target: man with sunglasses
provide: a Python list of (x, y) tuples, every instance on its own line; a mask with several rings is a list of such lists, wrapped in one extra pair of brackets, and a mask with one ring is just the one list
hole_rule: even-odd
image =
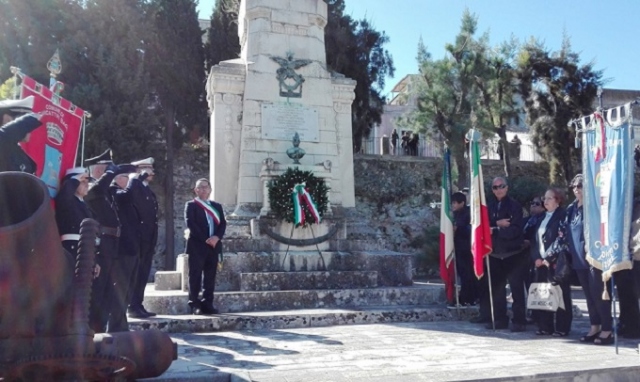
[(492, 235), (493, 251), (490, 256), (489, 261), (491, 276), (491, 286), (493, 301), (494, 323), (491, 322), (491, 303), (488, 285), (488, 270), (485, 271), (485, 275), (481, 281), (480, 312), (480, 317), (474, 321), (487, 323), (487, 328), (504, 329), (509, 327), (507, 312), (506, 289), (507, 281), (511, 287), (513, 299), (513, 317), (511, 331), (516, 332), (521, 332), (525, 330), (526, 320), (526, 299), (524, 282), (528, 273), (529, 261), (523, 239), (523, 217), (521, 205), (515, 200), (508, 196), (508, 183), (504, 177), (496, 177), (492, 182), (492, 189), (495, 199), (489, 206), (489, 216)]

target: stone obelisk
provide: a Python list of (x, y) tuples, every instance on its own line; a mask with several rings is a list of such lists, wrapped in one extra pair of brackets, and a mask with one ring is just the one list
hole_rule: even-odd
[(354, 96), (355, 81), (329, 72), (327, 67), (324, 37), (327, 20), (327, 4), (321, 0), (242, 0), (238, 20), (241, 54), (239, 59), (225, 61), (213, 67), (208, 77), (207, 90), (211, 117), (210, 176), (213, 188), (212, 198), (234, 209), (236, 216), (257, 216), (264, 200), (264, 187), (259, 176), (265, 160), (282, 164), (293, 164), (285, 152), (291, 147), (292, 138), (296, 132), (306, 153), (300, 164), (311, 166), (322, 163), (329, 168), (330, 202), (333, 207), (355, 207), (351, 107)]

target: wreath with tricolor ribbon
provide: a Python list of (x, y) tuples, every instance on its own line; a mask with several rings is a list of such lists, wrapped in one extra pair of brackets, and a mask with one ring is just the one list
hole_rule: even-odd
[(288, 168), (283, 174), (269, 182), (268, 189), (269, 198), (272, 214), (277, 218), (285, 221), (289, 223), (293, 223), (295, 227), (305, 227), (312, 224), (319, 224), (328, 207), (328, 193), (329, 189), (324, 180), (313, 175), (312, 171), (303, 171), (296, 168)]

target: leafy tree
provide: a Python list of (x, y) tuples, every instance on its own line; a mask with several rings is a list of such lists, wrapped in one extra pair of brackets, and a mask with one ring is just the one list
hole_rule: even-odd
[(355, 99), (352, 105), (352, 124), (354, 151), (359, 152), (363, 138), (368, 136), (374, 124), (380, 123), (385, 99), (380, 92), (384, 87), (386, 76), (393, 77), (394, 71), (393, 61), (391, 56), (384, 46), (389, 40), (385, 33), (376, 31), (368, 20), (355, 21), (349, 16), (344, 14), (345, 5), (344, 0), (326, 0), (328, 7), (328, 22), (325, 28), (325, 41), (328, 67), (333, 71), (344, 75), (357, 81), (355, 92)]
[[(185, 136), (184, 132), (194, 129), (201, 130), (206, 128), (208, 119), (205, 93), (204, 49), (202, 42), (202, 32), (199, 25), (196, 8), (197, 0), (154, 0), (149, 4), (148, 17), (154, 32), (147, 44), (145, 55), (146, 67), (150, 69), (151, 89), (154, 99), (153, 105), (157, 116), (163, 123), (165, 140), (167, 144), (166, 157), (166, 167), (168, 176), (165, 177), (165, 215), (168, 221), (172, 220), (174, 215), (173, 200), (174, 185), (173, 180), (174, 158), (173, 151), (182, 145)], [(174, 224), (166, 224), (167, 249), (166, 256), (167, 269), (173, 268), (174, 253)]]
[(207, 71), (213, 66), (222, 61), (231, 59), (238, 58), (240, 54), (240, 45), (238, 33), (238, 24), (237, 20), (240, 0), (217, 0), (211, 18), (210, 27), (207, 33), (207, 39), (205, 44), (206, 64)]
[(574, 163), (579, 163), (580, 152), (574, 146), (575, 130), (573, 126), (568, 126), (568, 122), (574, 118), (589, 114), (593, 111), (593, 102), (596, 96), (598, 87), (602, 85), (602, 71), (595, 70), (591, 62), (581, 66), (579, 54), (571, 50), (569, 38), (565, 36), (561, 49), (552, 53), (534, 38), (524, 44), (519, 54), (517, 76), (519, 83), (519, 90), (524, 102), (524, 107), (527, 113), (527, 122), (532, 132), (532, 140), (539, 152), (550, 164), (549, 181), (553, 184), (567, 184), (574, 175)]
[[(460, 188), (468, 184), (468, 165), (465, 156), (466, 149), (465, 135), (472, 126), (481, 131), (485, 138), (491, 138), (498, 134), (502, 145), (506, 144), (506, 129), (509, 119), (517, 114), (514, 99), (517, 90), (514, 73), (515, 59), (517, 44), (513, 39), (494, 48), (490, 47), (488, 33), (477, 37), (477, 17), (466, 10), (462, 17), (460, 30), (453, 42), (445, 45), (446, 57), (434, 61), (421, 39), (418, 48), (418, 59), (420, 75), (414, 78), (414, 86), (410, 96), (416, 99), (416, 109), (400, 121), (401, 124), (431, 136), (443, 137), (450, 149), (457, 168), (457, 183)], [(510, 165), (508, 150), (504, 150), (505, 176), (510, 174)]]

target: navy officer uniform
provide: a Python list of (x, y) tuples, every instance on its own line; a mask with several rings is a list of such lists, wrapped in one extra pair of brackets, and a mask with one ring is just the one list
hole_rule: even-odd
[[(196, 182), (195, 190), (197, 197), (186, 203), (184, 213), (186, 225), (189, 231), (186, 247), (186, 251), (188, 255), (189, 271), (189, 305), (193, 313), (200, 314), (215, 314), (219, 312), (213, 305), (213, 299), (218, 262), (222, 260), (222, 242), (226, 229), (226, 222), (222, 206), (216, 202), (208, 200), (211, 188), (207, 179), (201, 179)], [(219, 239), (213, 248), (207, 241), (215, 236)], [(202, 300), (198, 299), (202, 284)]]
[(35, 174), (37, 169), (35, 161), (25, 153), (19, 145), (20, 141), (27, 141), (30, 133), (43, 124), (39, 119), (39, 115), (30, 113), (32, 109), (34, 100), (33, 95), (21, 100), (12, 100), (0, 101), (0, 115), (1, 119), (0, 136), (0, 172), (9, 171), (18, 171)]
[(92, 294), (89, 319), (91, 328), (98, 333), (105, 332), (116, 332), (128, 330), (128, 326), (114, 325), (110, 317), (116, 306), (116, 295), (114, 275), (114, 265), (117, 260), (119, 239), (121, 231), (121, 227), (113, 196), (108, 189), (117, 174), (134, 170), (132, 165), (114, 165), (111, 156), (111, 150), (107, 150), (99, 156), (85, 160), (85, 165), (89, 166), (92, 175), (97, 179), (91, 186), (85, 199), (100, 225), (100, 233), (101, 239), (96, 261), (101, 267), (100, 275), (94, 282), (92, 286)]
[(116, 297), (114, 309), (112, 311), (109, 323), (109, 327), (116, 327), (125, 332), (128, 328), (128, 324), (126, 311), (130, 299), (138, 269), (139, 259), (139, 242), (140, 240), (137, 223), (137, 215), (132, 203), (131, 181), (128, 174), (123, 173), (116, 176), (109, 190), (115, 201), (119, 219), (121, 224), (121, 234), (119, 240), (117, 260), (113, 267), (113, 277), (115, 284)]
[(156, 196), (149, 186), (149, 182), (154, 178), (153, 168), (154, 158), (147, 158), (139, 161), (132, 162), (132, 165), (137, 166), (140, 174), (131, 179), (130, 189), (133, 206), (136, 212), (138, 233), (140, 238), (139, 243), (140, 258), (135, 283), (132, 289), (131, 298), (129, 302), (128, 315), (135, 318), (143, 318), (155, 316), (155, 313), (147, 311), (143, 304), (145, 288), (150, 274), (158, 236), (158, 204)]
[(60, 189), (55, 198), (55, 218), (61, 238), (62, 245), (66, 252), (72, 267), (75, 268), (78, 247), (78, 243), (80, 238), (80, 224), (85, 219), (94, 217), (92, 212), (82, 198), (88, 189), (86, 183), (83, 190), (80, 186), (82, 182), (88, 182), (88, 175), (85, 168), (81, 167), (68, 169), (62, 180)]

